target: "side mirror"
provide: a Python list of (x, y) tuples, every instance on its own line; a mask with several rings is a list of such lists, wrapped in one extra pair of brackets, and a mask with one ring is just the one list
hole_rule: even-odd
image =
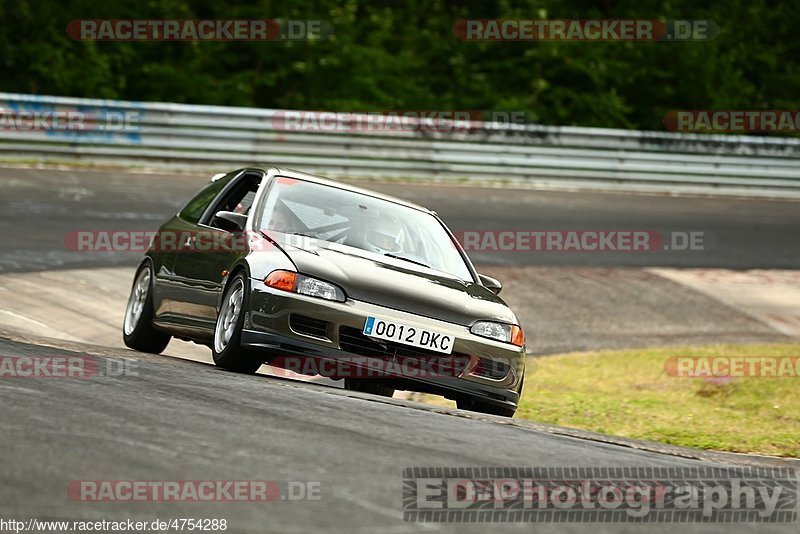
[(243, 232), (245, 228), (247, 219), (246, 215), (228, 211), (218, 211), (212, 219), (211, 224), (213, 226), (229, 232)]
[(500, 293), (502, 289), (502, 284), (496, 279), (489, 276), (483, 274), (479, 274), (479, 280), (481, 284), (491, 291), (496, 294)]

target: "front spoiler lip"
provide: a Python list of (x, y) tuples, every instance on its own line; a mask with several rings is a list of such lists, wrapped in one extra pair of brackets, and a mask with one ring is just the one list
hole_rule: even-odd
[[(300, 340), (283, 335), (248, 329), (242, 329), (240, 342), (243, 347), (258, 350), (280, 351), (281, 356), (309, 356), (329, 360), (335, 360), (340, 357), (358, 357), (358, 355), (339, 349), (321, 346), (317, 344)], [(414, 377), (395, 377), (405, 382), (423, 384), (439, 391), (469, 396), (478, 400), (500, 406), (517, 408), (519, 396), (516, 391), (500, 387), (494, 387), (457, 378), (436, 380)], [(356, 364), (351, 364), (357, 367), (363, 367)], [(389, 379), (396, 378), (390, 375)]]

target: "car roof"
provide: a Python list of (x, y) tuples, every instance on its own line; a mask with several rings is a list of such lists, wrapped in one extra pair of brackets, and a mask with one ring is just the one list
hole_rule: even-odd
[(267, 169), (258, 169), (266, 173), (273, 172), (276, 174), (290, 178), (295, 178), (311, 182), (329, 186), (385, 200), (431, 214), (435, 213), (432, 210), (405, 200), (380, 193), (376, 191), (355, 186), (331, 179), (301, 171), (291, 169), (275, 167)]

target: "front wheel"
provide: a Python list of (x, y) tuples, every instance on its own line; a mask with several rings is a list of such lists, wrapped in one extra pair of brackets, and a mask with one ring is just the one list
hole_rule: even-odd
[(153, 280), (151, 265), (146, 262), (136, 274), (127, 305), (123, 325), (123, 339), (126, 346), (137, 351), (159, 354), (163, 352), (172, 337), (155, 329), (152, 323), (154, 315), (152, 294)]
[(217, 319), (212, 347), (212, 353), (215, 364), (220, 367), (236, 372), (251, 374), (255, 373), (262, 364), (261, 360), (253, 352), (241, 347), (240, 340), (244, 317), (244, 308), (246, 300), (246, 282), (243, 273), (238, 273), (229, 284), (225, 292)]
[(479, 401), (469, 397), (465, 397), (457, 400), (457, 408), (482, 413), (512, 418), (517, 409)]

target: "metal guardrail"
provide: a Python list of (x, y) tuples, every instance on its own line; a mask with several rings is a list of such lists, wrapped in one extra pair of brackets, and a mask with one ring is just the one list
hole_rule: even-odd
[(153, 167), (202, 167), (210, 172), (238, 166), (286, 166), (338, 176), (523, 183), (544, 187), (589, 188), (673, 192), (700, 192), (800, 198), (800, 139), (787, 138), (632, 131), (609, 129), (489, 123), (471, 124), (469, 131), (434, 131), (427, 129), (370, 132), (353, 129), (294, 131), (281, 126), (284, 110), (102, 100), (0, 93), (0, 109), (9, 112), (42, 111), (76, 112), (99, 117), (129, 113), (129, 126), (123, 131), (88, 128), (80, 131), (19, 129), (0, 123), (0, 161), (75, 162)]

